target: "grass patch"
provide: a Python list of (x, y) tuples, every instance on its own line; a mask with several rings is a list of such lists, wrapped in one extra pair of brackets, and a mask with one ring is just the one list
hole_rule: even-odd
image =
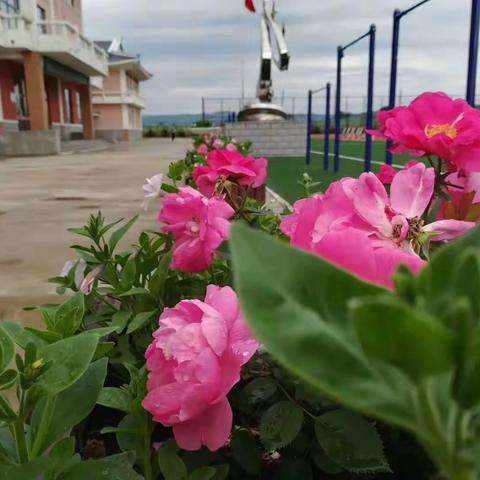
[[(323, 170), (323, 155), (312, 153), (311, 166), (306, 166), (304, 157), (269, 157), (268, 176), (268, 186), (292, 204), (302, 196), (303, 188), (298, 182), (305, 171), (315, 180), (322, 183), (317, 187), (319, 191), (325, 191), (331, 182), (335, 181), (347, 176), (358, 177), (364, 170), (363, 160), (364, 156), (364, 142), (342, 142), (340, 154), (344, 156), (350, 156), (362, 160), (361, 162), (345, 159), (340, 159), (340, 170), (338, 174), (333, 173), (333, 157), (330, 155), (330, 167), (328, 171)], [(383, 164), (385, 160), (385, 142), (374, 142), (372, 149), (372, 160)], [(394, 164), (403, 165), (413, 157), (405, 155), (395, 155)], [(323, 141), (315, 139), (312, 142), (312, 151), (323, 152)], [(372, 163), (372, 172), (378, 172), (380, 165)], [(329, 152), (333, 153), (333, 141)]]

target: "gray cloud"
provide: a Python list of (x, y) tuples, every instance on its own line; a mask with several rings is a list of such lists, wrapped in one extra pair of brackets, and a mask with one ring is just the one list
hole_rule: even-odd
[[(142, 86), (149, 103), (147, 114), (199, 112), (201, 97), (239, 97), (241, 90), (241, 62), (244, 57), (247, 96), (253, 96), (258, 75), (259, 33), (258, 18), (244, 9), (242, 0), (136, 0), (132, 2), (117, 0), (84, 0), (84, 24), (87, 35), (95, 39), (106, 39), (121, 35), (129, 51), (141, 54), (144, 64), (156, 77)], [(336, 64), (336, 45), (347, 43), (367, 30), (371, 23), (377, 24), (376, 83), (377, 106), (386, 99), (388, 88), (392, 15), (394, 8), (409, 8), (416, 0), (276, 0), (280, 15), (287, 25), (287, 36), (292, 56), (291, 70), (287, 73), (275, 73), (275, 89), (277, 95), (304, 97), (308, 88), (317, 88), (330, 81), (334, 84)], [(470, 8), (471, 0), (434, 0), (402, 20), (401, 49), (399, 63), (399, 90), (405, 98), (425, 90), (443, 90), (453, 94), (463, 94), (465, 90)], [(349, 108), (361, 109), (367, 81), (367, 40), (347, 51), (344, 63), (344, 94), (349, 97)], [(306, 101), (297, 99), (296, 111), (305, 110)], [(212, 110), (219, 109), (220, 103), (211, 101), (207, 104)], [(236, 102), (226, 102), (226, 106), (236, 109)], [(316, 107), (321, 108), (322, 99), (316, 99)]]

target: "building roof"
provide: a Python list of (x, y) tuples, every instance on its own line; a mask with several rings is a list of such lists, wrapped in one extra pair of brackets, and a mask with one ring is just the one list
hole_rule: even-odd
[(123, 46), (122, 40), (118, 38), (115, 38), (111, 41), (95, 41), (96, 45), (106, 51), (108, 55), (109, 66), (115, 67), (116, 66), (125, 68), (136, 80), (141, 81), (150, 79), (153, 75), (144, 68), (140, 60), (140, 55), (133, 55), (125, 52)]

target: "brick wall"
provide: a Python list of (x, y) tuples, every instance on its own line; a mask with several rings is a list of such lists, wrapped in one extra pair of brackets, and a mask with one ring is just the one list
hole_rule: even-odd
[(287, 121), (275, 121), (271, 122), (241, 122), (225, 125), (224, 130), (225, 135), (233, 138), (240, 143), (252, 141), (252, 152), (254, 156), (304, 156), (306, 151), (306, 124)]

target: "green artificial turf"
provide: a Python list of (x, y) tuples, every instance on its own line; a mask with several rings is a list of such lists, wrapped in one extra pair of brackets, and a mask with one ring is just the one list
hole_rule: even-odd
[[(312, 143), (312, 154), (310, 167), (305, 164), (305, 157), (269, 157), (268, 176), (268, 186), (289, 202), (292, 203), (302, 196), (304, 188), (300, 184), (304, 172), (308, 173), (315, 182), (322, 182), (315, 189), (319, 191), (324, 191), (330, 183), (346, 176), (358, 177), (364, 170), (363, 160), (364, 156), (364, 142), (341, 142), (340, 155), (354, 157), (362, 161), (357, 161), (340, 158), (340, 169), (338, 174), (333, 173), (333, 156), (330, 156), (329, 162), (330, 166), (328, 172), (323, 169), (323, 160), (324, 156), (314, 152), (323, 152), (323, 141), (314, 139)], [(372, 161), (384, 163), (385, 159), (385, 142), (374, 142), (372, 150)], [(394, 156), (393, 163), (399, 165), (403, 165), (413, 157), (405, 155), (401, 156)], [(378, 172), (380, 165), (372, 163), (372, 172)], [(333, 153), (333, 140), (330, 146), (330, 153)]]

